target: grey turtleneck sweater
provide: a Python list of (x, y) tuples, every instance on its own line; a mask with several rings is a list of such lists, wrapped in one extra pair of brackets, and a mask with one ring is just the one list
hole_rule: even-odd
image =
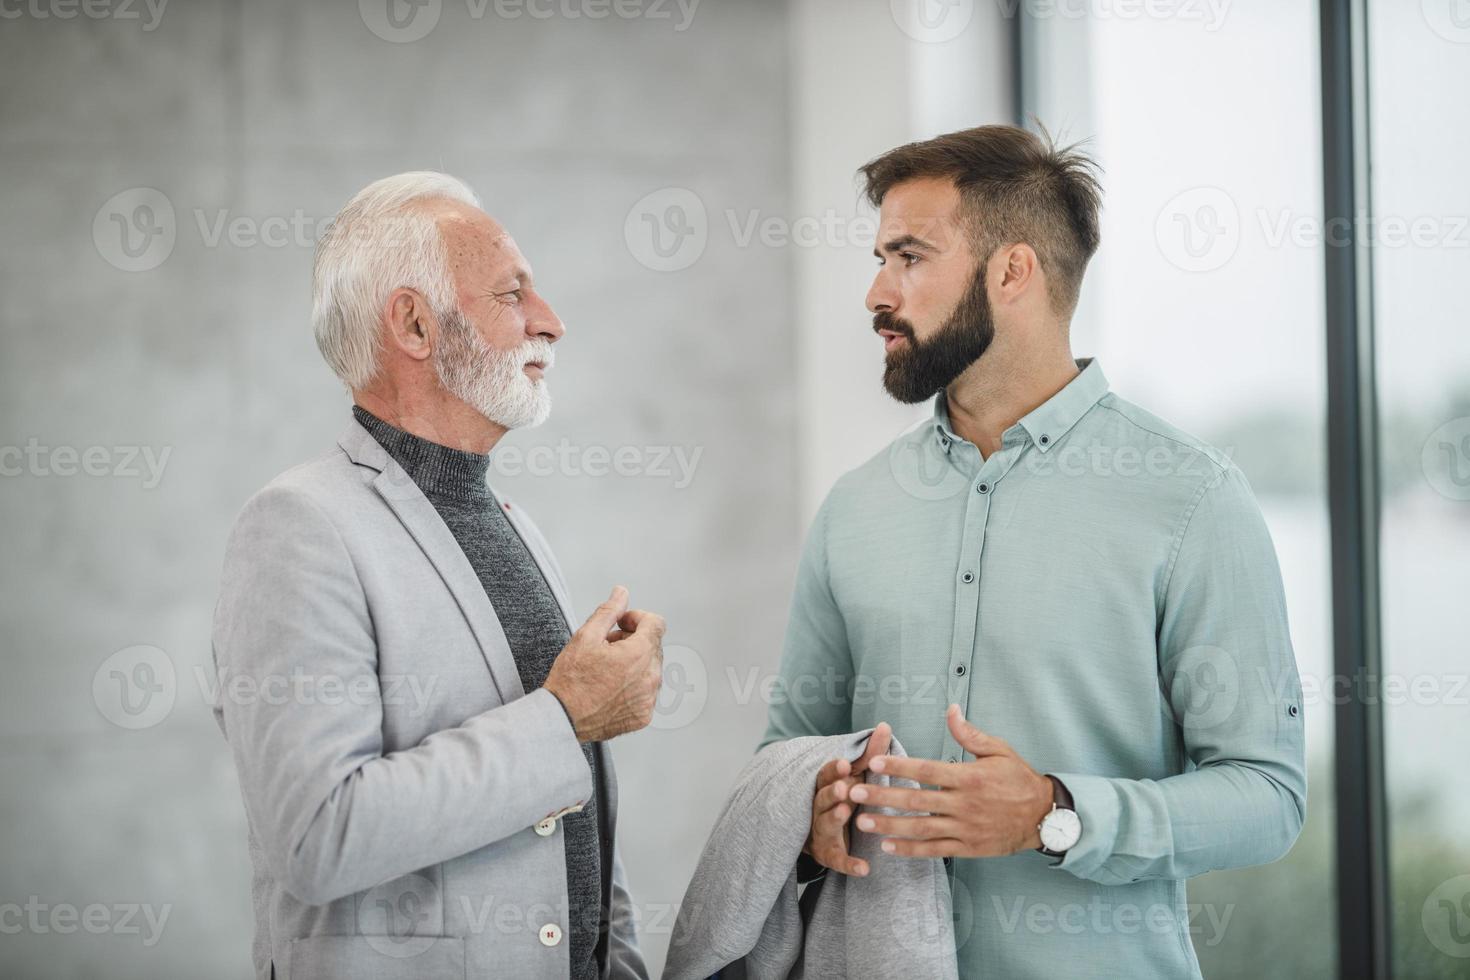
[[(390, 425), (359, 406), (352, 407), (354, 416), (404, 469), (441, 516), (475, 570), (500, 621), (526, 693), (543, 685), (552, 664), (570, 638), (570, 628), (543, 574), (501, 508), (487, 481), (490, 456), (445, 447)], [(596, 792), (580, 811), (561, 817), (564, 833), (569, 903), (569, 949), (571, 957), (570, 980), (594, 980), (599, 974), (597, 942), (604, 929), (601, 901), (602, 869)], [(582, 744), (596, 786), (600, 785), (595, 755), (591, 743)]]

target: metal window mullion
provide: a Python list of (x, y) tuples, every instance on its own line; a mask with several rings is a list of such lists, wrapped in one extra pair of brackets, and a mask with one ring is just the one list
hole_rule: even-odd
[(1371, 257), (1358, 220), (1370, 214), (1366, 0), (1320, 0), (1324, 226), (1343, 232), (1325, 237), (1324, 266), (1328, 416), (1328, 492), (1331, 523), (1334, 671), (1354, 694), (1335, 708), (1335, 748), (1339, 973), (1345, 977), (1390, 977), (1389, 872), (1381, 705), (1373, 693), (1381, 674), (1378, 542), (1377, 423), (1374, 376)]

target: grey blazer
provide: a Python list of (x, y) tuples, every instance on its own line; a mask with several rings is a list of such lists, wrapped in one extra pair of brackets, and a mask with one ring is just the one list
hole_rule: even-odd
[[(952, 896), (945, 866), (940, 859), (900, 858), (882, 853), (878, 835), (852, 830), (851, 853), (868, 861), (872, 873), (861, 879), (830, 871), (801, 889), (796, 868), (811, 821), (815, 781), (822, 765), (834, 758), (860, 759), (872, 730), (843, 735), (799, 737), (769, 744), (758, 752), (738, 777), (705, 847), (678, 913), (662, 980), (864, 980), (956, 980), (958, 975)], [(866, 782), (915, 788), (914, 782), (868, 772)], [(890, 744), (891, 755), (906, 755), (896, 737)], [(882, 807), (878, 812), (894, 815), (903, 812)]]
[[(560, 703), (545, 689), (526, 695), (494, 610), (475, 572), (444, 522), (407, 474), (354, 418), (333, 451), (281, 474), (247, 501), (228, 538), (212, 646), (220, 684), (215, 714), (235, 758), (247, 817), (256, 925), (253, 959), (259, 978), (380, 980), (467, 977), (564, 978), (569, 974), (566, 870), (560, 817), (581, 807), (594, 791), (590, 769)], [(617, 802), (612, 756), (601, 743), (596, 748), (603, 778), (604, 905), (611, 911), (605, 978), (646, 978), (614, 834)], [(544, 573), (570, 624), (577, 625), (562, 574), (541, 534), (517, 505), (506, 503), (506, 512)]]

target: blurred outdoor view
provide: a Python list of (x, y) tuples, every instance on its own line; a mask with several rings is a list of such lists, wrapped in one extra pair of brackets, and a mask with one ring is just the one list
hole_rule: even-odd
[[(1332, 709), (1346, 691), (1332, 677), (1322, 280), (1323, 228), (1317, 4), (1306, 0), (1237, 0), (1219, 20), (1159, 17), (1034, 18), (1028, 38), (1027, 109), (1067, 142), (1086, 137), (1105, 170), (1104, 248), (1091, 272), (1073, 332), (1074, 352), (1099, 356), (1117, 392), (1231, 454), (1249, 477), (1270, 525), (1282, 567), (1308, 722), (1310, 815), (1296, 848), (1275, 866), (1205, 875), (1190, 882), (1193, 937), (1205, 976), (1337, 976)], [(1470, 585), (1470, 339), (1466, 329), (1470, 194), (1464, 177), (1470, 134), (1463, 122), (1463, 93), (1470, 90), (1470, 28), (1412, 0), (1369, 0), (1374, 213), (1358, 223), (1372, 243), (1381, 452), (1384, 703), (1390, 800), (1395, 974), (1406, 977), (1469, 977), (1470, 855), (1458, 818), (1470, 803), (1462, 771), (1470, 750), (1466, 646), (1457, 628)]]

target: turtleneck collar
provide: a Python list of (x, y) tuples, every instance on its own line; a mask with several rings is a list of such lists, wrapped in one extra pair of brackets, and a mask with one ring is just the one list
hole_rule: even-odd
[(490, 457), (441, 445), (403, 430), (379, 418), (358, 405), (352, 407), (354, 416), (404, 469), (423, 492), (464, 499), (493, 497), (487, 482)]

